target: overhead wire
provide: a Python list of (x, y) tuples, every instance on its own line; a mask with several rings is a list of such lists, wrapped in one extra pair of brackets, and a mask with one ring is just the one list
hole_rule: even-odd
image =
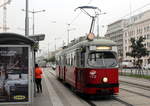
[[(74, 17), (72, 21), (71, 20), (70, 25), (73, 24), (74, 21), (79, 17), (82, 12), (82, 10), (78, 15)], [(94, 0), (88, 0), (90, 1), (86, 4), (88, 5)]]
[(87, 3), (89, 4), (94, 0), (91, 0)]
[[(138, 8), (131, 12), (134, 13), (140, 10), (149, 5), (150, 5), (150, 3), (148, 3), (144, 5), (143, 6)], [(130, 13), (129, 13), (121, 17), (119, 18), (122, 19), (127, 16), (130, 16), (132, 14)]]

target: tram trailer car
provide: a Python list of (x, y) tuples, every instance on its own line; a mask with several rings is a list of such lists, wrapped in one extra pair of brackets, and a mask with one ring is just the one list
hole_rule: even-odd
[(59, 79), (63, 80), (63, 82), (70, 84), (75, 90), (79, 92), (84, 94), (95, 95), (109, 95), (118, 94), (119, 92), (118, 70), (117, 52), (117, 48), (116, 43), (110, 40), (102, 39), (96, 39), (92, 41), (90, 41), (86, 40), (69, 47), (69, 46), (58, 53), (56, 55), (56, 74)]

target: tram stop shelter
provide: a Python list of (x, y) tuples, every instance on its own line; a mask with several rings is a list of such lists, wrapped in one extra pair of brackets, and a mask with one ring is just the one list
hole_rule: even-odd
[(34, 41), (31, 39), (22, 35), (13, 33), (0, 33), (0, 105), (3, 104), (31, 104), (33, 100), (34, 92), (34, 84), (33, 80), (34, 76), (34, 60), (35, 45), (35, 41)]

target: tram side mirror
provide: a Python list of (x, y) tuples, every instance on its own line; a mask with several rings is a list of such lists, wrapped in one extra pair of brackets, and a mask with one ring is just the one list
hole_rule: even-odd
[(86, 52), (86, 47), (81, 47), (81, 52), (84, 53)]

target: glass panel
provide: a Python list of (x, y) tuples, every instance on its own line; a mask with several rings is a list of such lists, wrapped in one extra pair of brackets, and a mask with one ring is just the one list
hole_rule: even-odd
[(116, 59), (115, 54), (114, 54), (111, 52), (93, 52), (89, 54), (88, 59), (88, 63), (90, 66), (103, 67), (113, 67), (117, 66), (117, 62)]
[(28, 47), (0, 47), (0, 102), (21, 102), (28, 101)]

